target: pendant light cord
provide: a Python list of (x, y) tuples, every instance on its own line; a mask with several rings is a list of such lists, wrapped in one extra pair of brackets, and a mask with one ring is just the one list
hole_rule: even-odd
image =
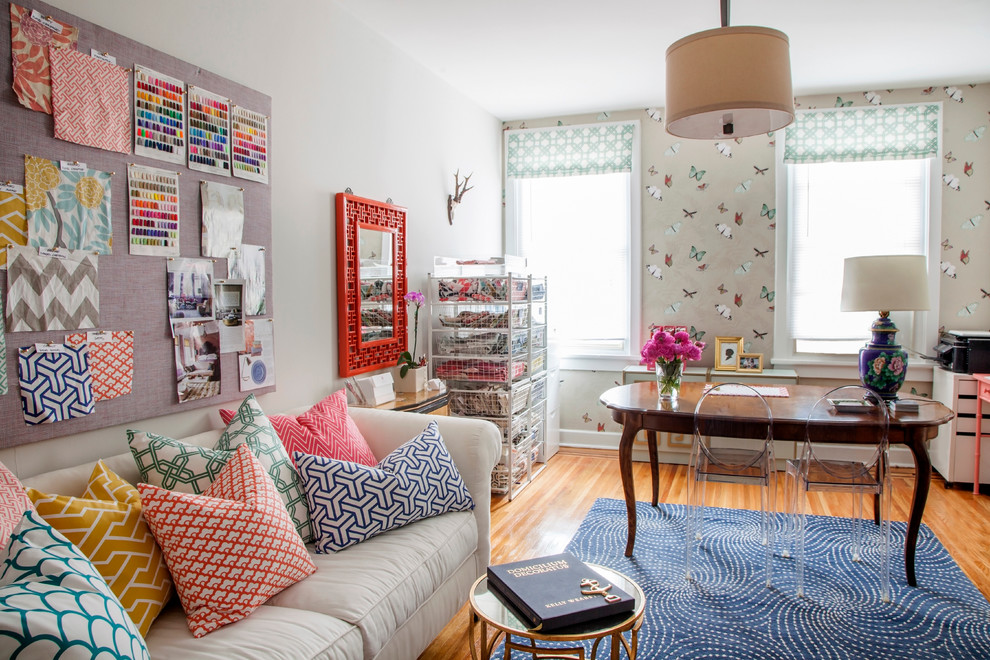
[(721, 27), (728, 27), (729, 23), (729, 0), (720, 0), (721, 18)]

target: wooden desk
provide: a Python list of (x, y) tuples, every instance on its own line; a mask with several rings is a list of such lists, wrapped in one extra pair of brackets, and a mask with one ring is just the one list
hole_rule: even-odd
[(399, 411), (421, 413), (431, 413), (437, 415), (446, 415), (446, 408), (448, 401), (449, 391), (445, 389), (439, 391), (426, 389), (415, 392), (397, 392), (395, 399), (376, 406), (363, 406), (359, 404), (348, 404), (354, 407), (372, 407), (379, 410)]
[[(644, 382), (612, 388), (601, 395), (601, 402), (612, 411), (613, 419), (624, 426), (619, 447), (619, 464), (627, 510), (628, 532), (625, 556), (632, 556), (636, 532), (635, 490), (632, 475), (632, 447), (635, 436), (641, 430), (647, 430), (650, 453), (653, 492), (652, 503), (657, 505), (659, 472), (656, 462), (656, 431), (664, 431), (694, 435), (694, 409), (703, 391), (703, 383), (683, 383), (677, 403), (660, 409), (656, 384)], [(931, 482), (931, 465), (927, 450), (927, 441), (937, 435), (938, 426), (952, 420), (953, 412), (938, 402), (921, 405), (919, 412), (890, 414), (889, 443), (907, 445), (914, 457), (916, 472), (915, 486), (905, 542), (905, 567), (908, 584), (917, 586), (914, 563), (917, 538)], [(767, 397), (773, 417), (773, 439), (803, 441), (808, 414), (813, 404), (831, 388), (805, 385), (787, 385), (789, 397)], [(837, 442), (848, 444), (865, 442), (867, 438), (858, 438), (854, 428), (845, 428)], [(733, 397), (725, 396), (724, 414), (731, 417)]]
[(979, 494), (980, 486), (980, 473), (982, 426), (982, 405), (984, 401), (990, 402), (990, 374), (974, 374), (973, 376), (977, 382), (976, 415), (975, 445), (974, 452), (974, 494)]

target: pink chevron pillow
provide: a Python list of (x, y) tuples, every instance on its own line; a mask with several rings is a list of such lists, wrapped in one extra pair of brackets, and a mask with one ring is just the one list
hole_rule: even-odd
[[(378, 462), (357, 426), (347, 413), (346, 391), (341, 389), (322, 400), (300, 416), (274, 415), (267, 416), (290, 457), (297, 451), (303, 453), (373, 466)], [(227, 425), (236, 413), (232, 410), (220, 409), (220, 417)]]
[(11, 535), (20, 522), (26, 510), (36, 510), (24, 488), (17, 478), (7, 467), (0, 463), (0, 551), (5, 547)]

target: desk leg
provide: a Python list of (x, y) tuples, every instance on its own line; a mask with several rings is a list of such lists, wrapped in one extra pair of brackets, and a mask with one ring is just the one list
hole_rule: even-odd
[(907, 443), (914, 457), (916, 467), (915, 478), (915, 486), (905, 540), (905, 568), (907, 581), (910, 586), (917, 587), (917, 581), (915, 571), (915, 559), (917, 539), (931, 483), (931, 464), (925, 442), (923, 431), (914, 432)]
[(636, 529), (636, 510), (635, 489), (632, 466), (632, 447), (636, 436), (642, 427), (642, 416), (634, 414), (628, 414), (623, 421), (624, 426), (619, 446), (619, 461), (620, 473), (627, 510), (628, 529), (625, 556), (632, 556), (635, 541)]
[(657, 508), (659, 493), (659, 477), (658, 454), (657, 433), (651, 430), (646, 432), (649, 452), (649, 457), (651, 470), (652, 490), (652, 506)]
[(982, 416), (983, 412), (982, 408), (984, 392), (982, 390), (984, 385), (978, 382), (978, 386), (982, 389), (978, 394), (976, 401), (976, 422), (975, 439), (974, 462), (974, 480), (973, 493), (978, 495), (980, 491), (980, 470), (981, 452), (982, 436), (981, 432), (982, 426)]

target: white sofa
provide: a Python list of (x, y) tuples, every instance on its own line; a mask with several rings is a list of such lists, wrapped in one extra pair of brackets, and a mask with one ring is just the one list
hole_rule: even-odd
[[(398, 528), (333, 554), (311, 554), (318, 568), (314, 574), (276, 595), (247, 618), (221, 628), (199, 639), (192, 637), (177, 599), (158, 617), (146, 638), (152, 658), (186, 660), (227, 658), (269, 660), (338, 659), (366, 658), (408, 660), (416, 658), (464, 605), (471, 583), (486, 570), (490, 557), (490, 474), (501, 454), (501, 435), (492, 423), (479, 420), (351, 408), (350, 413), (377, 458), (381, 458), (422, 431), (431, 419), (435, 419), (448, 449), (475, 502), (474, 511), (448, 513)], [(51, 472), (22, 480), (24, 484), (49, 493), (81, 495), (96, 462)], [(103, 460), (122, 477), (135, 484), (141, 479), (129, 452)], [(181, 439), (190, 444), (214, 447), (221, 431), (216, 430)], [(299, 415), (309, 407), (286, 412)]]

